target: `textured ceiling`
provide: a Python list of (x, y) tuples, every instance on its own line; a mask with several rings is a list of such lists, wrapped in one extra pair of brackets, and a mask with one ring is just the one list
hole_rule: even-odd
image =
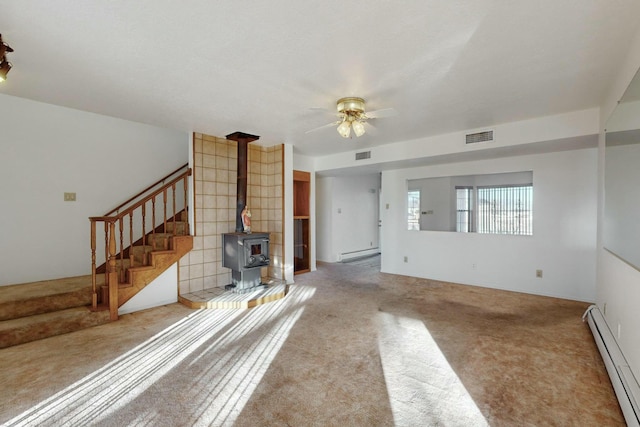
[[(541, 0), (530, 2), (476, 0), (338, 1), (310, 2), (275, 0), (267, 2), (141, 0), (137, 1), (29, 0), (0, 0), (0, 34), (16, 51), (9, 56), (14, 66), (0, 92), (12, 95), (164, 127), (223, 136), (236, 130), (260, 135), (262, 144), (291, 143), (300, 154), (321, 155), (378, 145), (599, 106), (637, 30), (640, 0)], [(337, 98), (356, 95), (365, 98), (369, 110), (393, 107), (400, 115), (371, 121), (378, 132), (345, 141), (331, 127), (308, 135), (305, 131), (336, 120), (331, 114), (310, 107), (334, 109)]]

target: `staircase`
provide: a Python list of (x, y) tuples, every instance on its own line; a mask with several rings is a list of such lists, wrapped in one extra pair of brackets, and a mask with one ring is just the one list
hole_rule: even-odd
[[(179, 168), (101, 217), (90, 217), (91, 235), (92, 306), (93, 310), (109, 309), (111, 320), (118, 320), (118, 308), (131, 298), (193, 248), (193, 238), (189, 234), (187, 207), (188, 181), (191, 171), (186, 164)], [(98, 266), (97, 255), (99, 242), (104, 242), (103, 264)], [(104, 277), (102, 284), (98, 283), (100, 277)]]
[[(193, 248), (193, 237), (188, 234), (188, 223), (186, 219), (186, 212), (181, 212), (179, 221), (167, 222), (167, 232), (150, 233), (146, 237), (145, 245), (134, 245), (131, 249), (129, 258), (116, 259), (116, 268), (118, 272), (118, 307), (121, 306), (172, 265), (178, 261)], [(109, 287), (104, 283), (101, 287), (101, 301), (108, 301), (109, 295)], [(172, 234), (174, 229), (176, 234)]]
[[(193, 237), (189, 235), (189, 228), (187, 210), (187, 179), (192, 171), (184, 165), (104, 216), (91, 218), (91, 275), (0, 287), (0, 349), (117, 320), (119, 307), (129, 300), (193, 248)], [(104, 242), (103, 255), (98, 255), (98, 242)], [(182, 187), (182, 193), (176, 197), (178, 184)], [(100, 256), (105, 261), (98, 266)]]

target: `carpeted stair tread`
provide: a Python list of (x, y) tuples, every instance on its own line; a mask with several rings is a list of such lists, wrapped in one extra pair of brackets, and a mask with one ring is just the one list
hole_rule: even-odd
[(174, 226), (174, 222), (171, 221), (167, 223), (166, 231), (169, 233), (173, 233), (173, 231), (175, 226), (176, 234), (181, 235), (185, 235), (187, 234), (188, 226), (188, 222), (186, 221), (176, 221)]
[(91, 303), (91, 276), (80, 276), (75, 277), (0, 287), (0, 321), (22, 317), (75, 307), (85, 306)]
[(0, 304), (9, 301), (15, 301), (19, 299), (27, 299), (36, 296), (41, 296), (52, 295), (61, 292), (59, 291), (67, 292), (74, 289), (81, 289), (91, 284), (91, 275), (79, 276), (60, 279), (40, 281), (36, 282), (19, 284), (0, 287)]
[(157, 250), (161, 250), (165, 249), (164, 245), (166, 241), (167, 249), (169, 249), (171, 236), (172, 238), (174, 234), (168, 233), (155, 233), (147, 237), (147, 243), (152, 247), (154, 251)]
[(90, 311), (88, 307), (75, 307), (68, 309), (9, 320), (0, 322), (0, 348), (4, 348), (49, 337), (79, 330), (110, 322), (108, 310), (94, 312)]

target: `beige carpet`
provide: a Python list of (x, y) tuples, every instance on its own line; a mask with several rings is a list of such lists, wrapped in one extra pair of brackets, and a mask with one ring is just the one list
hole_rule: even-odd
[(249, 310), (191, 310), (176, 304), (123, 316), (118, 322), (0, 350), (0, 421), (10, 425), (189, 426), (193, 425), (284, 426), (529, 426), (609, 426), (624, 425), (613, 391), (587, 325), (580, 318), (588, 304), (377, 273), (374, 268), (345, 264), (320, 265), (319, 271), (298, 276), (287, 298)]

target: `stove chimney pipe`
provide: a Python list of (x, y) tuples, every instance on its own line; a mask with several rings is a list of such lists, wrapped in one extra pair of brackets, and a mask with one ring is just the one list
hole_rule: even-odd
[(226, 140), (232, 140), (237, 142), (237, 187), (236, 210), (236, 225), (235, 232), (241, 232), (244, 230), (241, 214), (247, 203), (248, 159), (248, 144), (259, 139), (259, 136), (249, 134), (241, 132), (235, 132), (226, 136)]

